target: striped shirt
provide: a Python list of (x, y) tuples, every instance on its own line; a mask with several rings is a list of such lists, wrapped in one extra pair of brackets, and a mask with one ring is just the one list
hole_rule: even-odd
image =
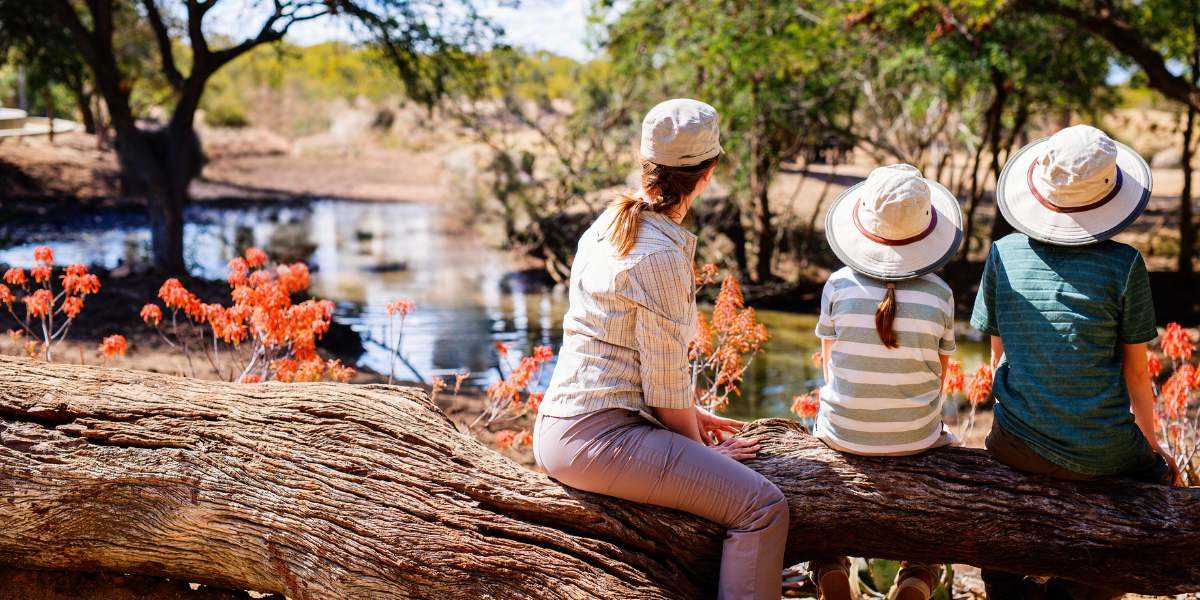
[(1068, 470), (1091, 476), (1117, 475), (1134, 467), (1149, 447), (1131, 412), (1131, 402), (1123, 376), (1123, 345), (1147, 342), (1158, 336), (1147, 270), (1140, 253), (1133, 247), (1111, 240), (1080, 247), (1064, 247), (1037, 242), (1018, 232), (994, 242), (986, 262), (970, 324), (983, 333), (1001, 337), (1006, 352), (994, 378), (995, 423), (1049, 461)]
[(568, 310), (564, 319), (564, 339), (552, 379), (539, 412), (553, 417), (569, 417), (610, 408), (624, 408), (650, 415), (649, 407), (688, 408), (694, 403), (687, 348), (694, 331), (696, 316), (694, 269), (695, 236), (665, 216), (649, 212), (643, 213), (635, 246), (626, 256), (619, 256), (608, 237), (615, 210), (606, 210), (581, 237), (571, 270)]
[(824, 287), (816, 336), (833, 342), (826, 370), (828, 377), (820, 392), (820, 403), (814, 434), (836, 450), (863, 455), (907, 455), (952, 442), (952, 438), (942, 426), (941, 355), (951, 355), (955, 352), (953, 291), (937, 275), (929, 274), (914, 279), (896, 282), (896, 310), (894, 324), (899, 348), (888, 348), (882, 343), (875, 326), (875, 312), (886, 291), (886, 284), (845, 267), (831, 275)]

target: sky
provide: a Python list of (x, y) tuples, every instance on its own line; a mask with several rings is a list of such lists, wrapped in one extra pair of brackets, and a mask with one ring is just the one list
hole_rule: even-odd
[[(483, 0), (480, 12), (504, 28), (508, 44), (527, 50), (545, 50), (579, 60), (591, 58), (595, 54), (587, 46), (587, 19), (590, 9), (590, 0), (521, 0), (515, 8), (510, 0)], [(254, 0), (233, 0), (219, 4), (205, 19), (206, 30), (242, 39), (257, 32), (258, 25), (263, 19), (261, 6)], [(347, 23), (323, 18), (295, 25), (289, 32), (288, 38), (291, 42), (304, 45), (333, 40), (350, 42), (357, 41), (356, 36)]]

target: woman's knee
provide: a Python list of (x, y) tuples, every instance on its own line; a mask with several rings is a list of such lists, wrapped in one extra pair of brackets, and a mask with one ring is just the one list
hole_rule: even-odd
[(789, 518), (789, 509), (786, 497), (779, 488), (760, 474), (755, 489), (750, 490), (750, 496), (731, 527), (737, 529), (782, 528), (786, 529)]

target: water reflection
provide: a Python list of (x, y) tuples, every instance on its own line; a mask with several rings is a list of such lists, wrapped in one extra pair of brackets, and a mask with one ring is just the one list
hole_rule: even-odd
[[(503, 275), (515, 267), (505, 254), (485, 245), (453, 216), (435, 206), (325, 200), (285, 206), (254, 204), (226, 207), (194, 205), (186, 213), (185, 240), (189, 270), (200, 277), (224, 278), (229, 258), (250, 244), (262, 247), (278, 260), (307, 260), (313, 271), (313, 295), (336, 301), (336, 319), (353, 327), (369, 339), (386, 340), (388, 319), (383, 306), (397, 298), (411, 298), (418, 307), (406, 320), (403, 342), (404, 354), (421, 377), (449, 374), (464, 368), (473, 372), (473, 383), (484, 385), (497, 377), (496, 341), (508, 342), (518, 352), (537, 344), (559, 345), (566, 298), (562, 290), (524, 290), (504, 282)], [(149, 253), (149, 234), (143, 212), (108, 211), (53, 223), (9, 225), (6, 233), (25, 243), (0, 250), (0, 263), (30, 266), (33, 245), (51, 244), (61, 263), (83, 262), (109, 268), (145, 260)], [(815, 316), (763, 311), (759, 314), (772, 332), (766, 354), (757, 357), (747, 374), (742, 397), (730, 405), (730, 415), (744, 417), (787, 415), (792, 396), (805, 392), (816, 384), (818, 374), (809, 357), (819, 347), (813, 332)], [(359, 365), (386, 373), (389, 367), (389, 351), (369, 342)], [(959, 348), (969, 366), (976, 363), (982, 351), (978, 344), (962, 343)], [(399, 377), (412, 377), (398, 364)]]

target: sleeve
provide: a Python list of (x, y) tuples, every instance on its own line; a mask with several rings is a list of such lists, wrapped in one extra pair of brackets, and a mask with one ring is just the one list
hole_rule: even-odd
[(635, 340), (639, 354), (640, 370), (644, 402), (651, 407), (683, 409), (694, 404), (689, 365), (688, 346), (696, 312), (691, 266), (683, 256), (675, 252), (663, 251), (648, 255), (639, 260), (629, 271), (630, 285), (628, 295), (636, 304)]
[(836, 338), (836, 328), (833, 321), (832, 307), (835, 290), (831, 280), (827, 280), (823, 288), (820, 303), (820, 312), (815, 331), (816, 336), (821, 339), (832, 339)]
[(1124, 291), (1120, 301), (1119, 340), (1124, 344), (1134, 344), (1151, 341), (1158, 336), (1148, 272), (1141, 254), (1137, 253), (1128, 273)]
[(945, 355), (952, 355), (956, 352), (955, 326), (955, 299), (951, 290), (950, 295), (947, 301), (945, 329), (944, 333), (939, 343), (939, 353)]
[(995, 312), (995, 298), (998, 263), (998, 253), (994, 243), (986, 259), (984, 269), (976, 296), (972, 315), (970, 321), (971, 325), (980, 332), (989, 335), (1000, 335)]

